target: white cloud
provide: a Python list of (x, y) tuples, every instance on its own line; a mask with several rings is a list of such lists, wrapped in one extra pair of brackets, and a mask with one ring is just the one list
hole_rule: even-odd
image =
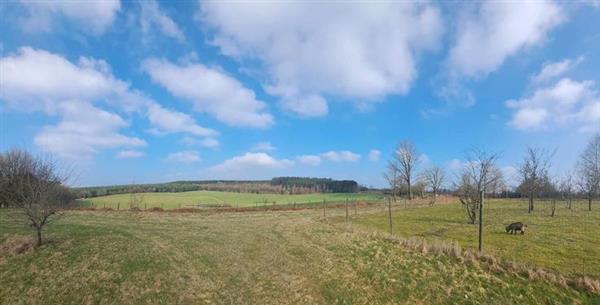
[(182, 151), (178, 152), (170, 153), (166, 159), (168, 161), (184, 163), (188, 164), (197, 162), (201, 161), (201, 159), (197, 151)]
[(144, 156), (144, 152), (139, 151), (135, 150), (123, 150), (118, 152), (117, 157), (122, 159), (137, 158)]
[(321, 159), (319, 156), (313, 155), (305, 155), (297, 157), (297, 159), (300, 163), (308, 165), (315, 166), (319, 165), (321, 163)]
[(265, 111), (266, 105), (263, 101), (257, 100), (253, 91), (243, 86), (239, 81), (219, 70), (206, 67), (198, 63), (194, 64), (185, 64), (180, 66), (163, 60), (153, 59), (144, 60), (143, 68), (151, 77), (153, 81), (163, 86), (174, 96), (191, 101), (197, 111), (209, 113), (217, 119), (231, 126), (263, 128), (271, 126), (273, 122), (273, 117)]
[(158, 128), (158, 133), (164, 132), (162, 133), (170, 132), (168, 133), (185, 132), (199, 136), (213, 136), (217, 134), (215, 130), (203, 127), (197, 124), (195, 120), (190, 116), (186, 114), (169, 110), (166, 109), (157, 104), (151, 104), (148, 108), (148, 118), (151, 123)]
[(113, 22), (122, 5), (119, 0), (87, 1), (76, 1), (57, 0), (53, 1), (21, 1), (20, 4), (25, 7), (28, 16), (21, 16), (20, 19), (22, 27), (29, 31), (35, 32), (39, 31), (44, 32), (50, 32), (53, 28), (62, 18), (76, 25), (76, 29), (83, 29), (91, 34), (98, 35), (103, 33)]
[(496, 70), (509, 57), (525, 49), (541, 44), (549, 32), (564, 20), (564, 14), (561, 7), (550, 0), (539, 0), (537, 1), (525, 1), (517, 4), (509, 1), (483, 1), (477, 6), (475, 14), (466, 14), (460, 17), (455, 44), (450, 51), (448, 61), (450, 71), (456, 75), (470, 77), (483, 76)]
[(145, 146), (146, 142), (140, 138), (126, 136), (118, 132), (118, 130), (128, 125), (122, 118), (117, 115), (95, 107), (90, 104), (76, 101), (63, 102), (58, 105), (58, 109), (62, 118), (60, 123), (54, 126), (47, 126), (38, 134), (34, 137), (34, 143), (45, 151), (53, 153), (61, 157), (70, 158), (85, 158), (90, 156), (101, 149), (105, 149), (121, 147), (134, 147)]
[(321, 157), (334, 162), (356, 162), (360, 160), (361, 156), (360, 154), (357, 154), (350, 151), (329, 151), (322, 154), (321, 153)]
[(81, 57), (78, 63), (74, 64), (59, 55), (42, 50), (38, 50), (28, 47), (23, 47), (15, 54), (11, 54), (0, 59), (0, 65), (2, 69), (2, 89), (0, 93), (0, 98), (5, 100), (17, 109), (27, 111), (42, 110), (50, 113), (54, 113), (58, 101), (71, 100), (78, 100), (93, 101), (102, 100), (128, 111), (136, 110), (149, 101), (138, 92), (130, 89), (128, 84), (113, 77), (110, 73), (110, 68), (106, 62), (91, 58)]
[(577, 65), (583, 61), (583, 57), (580, 57), (574, 60), (570, 59), (565, 59), (561, 61), (548, 63), (545, 64), (540, 72), (532, 77), (532, 83), (542, 83), (563, 75), (568, 72), (572, 69)]
[(230, 159), (226, 160), (222, 163), (209, 168), (208, 172), (213, 175), (224, 177), (234, 177), (238, 179), (249, 177), (253, 177), (253, 178), (274, 170), (279, 170), (286, 169), (294, 165), (294, 161), (286, 159), (277, 159), (264, 152), (253, 153), (249, 152), (243, 155), (234, 157)]
[(370, 150), (368, 157), (368, 160), (374, 162), (379, 161), (381, 154), (381, 152), (379, 150), (375, 149), (371, 150)]
[(263, 84), (268, 93), (279, 96), (281, 107), (307, 117), (327, 115), (326, 96), (336, 96), (346, 100), (355, 100), (362, 105), (380, 100), (387, 95), (407, 93), (417, 76), (418, 57), (425, 51), (437, 48), (443, 31), (441, 14), (438, 8), (424, 2), (381, 1), (376, 3), (358, 2), (277, 2), (271, 1), (245, 2), (201, 1), (197, 19), (214, 29), (213, 43), (220, 48), (221, 52), (251, 66), (257, 63), (264, 72)]
[(519, 170), (516, 168), (512, 166), (508, 165), (509, 166), (504, 166), (500, 168), (501, 171), (505, 180), (509, 186), (515, 186), (518, 184), (519, 174)]
[(271, 151), (277, 149), (269, 142), (260, 142), (253, 146), (252, 151), (262, 151), (266, 152)]
[(549, 86), (536, 88), (530, 96), (515, 100), (510, 100), (506, 102), (507, 107), (514, 110), (512, 118), (508, 124), (517, 129), (527, 130), (536, 129), (551, 129), (552, 126), (560, 126), (570, 124), (576, 125), (582, 131), (589, 129), (600, 122), (600, 95), (596, 89), (596, 84), (592, 81), (575, 81), (568, 78), (564, 78)]
[(181, 42), (185, 40), (183, 32), (171, 18), (161, 11), (157, 1), (153, 0), (140, 1), (141, 9), (140, 22), (143, 33), (147, 34), (157, 29), (165, 35)]
[(208, 148), (215, 149), (219, 148), (220, 144), (220, 142), (216, 139), (209, 137), (205, 138), (201, 140), (188, 136), (184, 136), (180, 141), (180, 143), (181, 143), (188, 146), (193, 146), (197, 145)]
[(452, 170), (459, 170), (463, 168), (464, 168), (465, 164), (461, 160), (457, 159), (451, 159), (448, 164), (448, 168)]

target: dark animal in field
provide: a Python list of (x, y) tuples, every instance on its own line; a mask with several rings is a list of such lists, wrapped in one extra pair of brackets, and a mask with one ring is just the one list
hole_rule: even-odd
[(514, 222), (516, 223), (512, 223), (507, 226), (506, 227), (506, 231), (507, 233), (516, 234), (518, 230), (519, 231), (523, 234), (525, 233), (525, 228), (527, 228), (527, 225), (522, 223), (523, 222)]

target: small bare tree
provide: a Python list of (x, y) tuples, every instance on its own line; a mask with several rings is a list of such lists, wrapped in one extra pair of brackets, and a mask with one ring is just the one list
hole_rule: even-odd
[(485, 191), (489, 185), (495, 183), (502, 178), (501, 171), (494, 165), (500, 155), (490, 153), (480, 150), (474, 150), (467, 154), (467, 161), (460, 176), (459, 180), (455, 187), (461, 203), (465, 208), (468, 217), (471, 224), (475, 224), (477, 217), (477, 212), (479, 211), (481, 203), (480, 196), (481, 191)]
[(408, 199), (411, 200), (412, 198), (412, 192), (411, 187), (413, 178), (413, 174), (415, 170), (418, 159), (417, 151), (415, 145), (410, 140), (406, 140), (401, 142), (398, 147), (393, 156), (393, 159), (391, 163), (397, 170), (400, 178), (407, 186)]
[(588, 200), (588, 207), (591, 212), (591, 207), (593, 198), (597, 193), (600, 186), (600, 134), (595, 134), (585, 148), (578, 163), (578, 171), (579, 179), (578, 184), (582, 192), (585, 193)]
[(386, 169), (386, 172), (384, 172), (383, 176), (386, 181), (388, 184), (392, 193), (392, 197), (394, 202), (396, 201), (396, 195), (398, 191), (399, 187), (399, 177), (397, 168), (393, 164), (391, 160)]
[(58, 172), (57, 163), (51, 160), (33, 156), (25, 151), (15, 149), (0, 155), (0, 176), (2, 180), (0, 184), (4, 187), (1, 196), (9, 205), (22, 211), (29, 224), (34, 230), (36, 237), (36, 246), (40, 246), (42, 242), (42, 231), (52, 220), (57, 218), (61, 209), (75, 198), (72, 192), (62, 184), (66, 182), (66, 175), (62, 175)]
[(445, 180), (445, 173), (443, 169), (439, 167), (435, 166), (424, 171), (423, 174), (423, 178), (426, 183), (431, 190), (433, 195), (433, 199), (431, 204), (435, 204), (437, 196)]
[(534, 198), (537, 196), (544, 183), (548, 180), (548, 171), (550, 164), (550, 158), (548, 153), (544, 150), (538, 148), (528, 147), (519, 170), (521, 177), (521, 184), (519, 188), (521, 192), (527, 194), (528, 200), (528, 211), (529, 213), (534, 210)]
[(574, 190), (574, 185), (572, 173), (568, 172), (563, 177), (560, 183), (559, 188), (561, 194), (563, 199), (565, 200), (567, 208), (570, 209), (572, 208), (572, 198)]

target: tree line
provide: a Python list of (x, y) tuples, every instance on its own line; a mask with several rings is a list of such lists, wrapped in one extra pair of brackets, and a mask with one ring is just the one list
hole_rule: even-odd
[(389, 160), (386, 169), (383, 175), (389, 186), (388, 192), (395, 201), (397, 196), (405, 196), (410, 201), (414, 196), (416, 188), (420, 193), (424, 189), (431, 194), (431, 204), (435, 203), (437, 195), (443, 192), (450, 192), (458, 197), (466, 212), (470, 223), (475, 223), (480, 205), (482, 192), (488, 196), (496, 197), (500, 194), (527, 199), (527, 210), (530, 214), (535, 208), (535, 203), (537, 199), (549, 198), (553, 200), (552, 217), (556, 200), (564, 200), (570, 209), (574, 198), (585, 198), (591, 212), (593, 200), (600, 194), (600, 134), (594, 134), (586, 145), (573, 169), (561, 175), (551, 175), (551, 163), (554, 153), (546, 149), (535, 147), (527, 147), (518, 169), (518, 184), (514, 189), (510, 189), (502, 172), (496, 164), (501, 154), (486, 151), (482, 149), (474, 149), (466, 154), (465, 161), (453, 179), (448, 179), (444, 169), (436, 165), (417, 172), (419, 164), (419, 154), (414, 144), (408, 140), (403, 141), (399, 144)]

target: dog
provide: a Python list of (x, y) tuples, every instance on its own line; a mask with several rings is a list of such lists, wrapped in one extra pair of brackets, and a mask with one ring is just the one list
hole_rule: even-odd
[(527, 228), (527, 225), (522, 223), (523, 222), (514, 222), (516, 223), (512, 223), (507, 226), (506, 227), (506, 232), (512, 234), (516, 234), (518, 230), (519, 231), (523, 234), (525, 233), (525, 229)]

